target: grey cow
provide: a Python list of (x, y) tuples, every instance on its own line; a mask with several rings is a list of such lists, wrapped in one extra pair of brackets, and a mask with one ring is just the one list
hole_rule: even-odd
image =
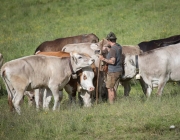
[(126, 55), (125, 62), (125, 73), (124, 78), (131, 78), (135, 76), (137, 68), (138, 66), (140, 75), (144, 81), (147, 85), (146, 91), (146, 95), (149, 97), (154, 87), (158, 87), (157, 95), (161, 95), (166, 82), (171, 81), (179, 81), (180, 79), (180, 72), (179, 74), (180, 66), (180, 42), (179, 44), (171, 45), (167, 47), (156, 49), (146, 52), (140, 54), (136, 57), (135, 55)]
[(70, 79), (73, 70), (75, 72), (79, 70), (84, 67), (90, 66), (94, 61), (94, 59), (93, 59), (87, 55), (83, 54), (80, 54), (76, 52), (71, 52), (70, 54), (70, 58), (62, 58), (51, 56), (32, 55), (30, 56), (24, 57), (10, 61), (6, 63), (2, 66), (1, 73), (1, 75), (7, 88), (10, 107), (11, 110), (13, 110), (13, 106), (19, 115), (20, 113), (20, 102), (23, 98), (24, 92), (26, 91), (30, 91), (33, 89), (42, 88), (44, 87), (50, 89), (53, 95), (54, 99), (54, 103), (53, 110), (59, 109), (60, 105), (60, 102), (61, 98), (59, 94), (59, 90), (63, 90), (61, 89), (67, 84)]

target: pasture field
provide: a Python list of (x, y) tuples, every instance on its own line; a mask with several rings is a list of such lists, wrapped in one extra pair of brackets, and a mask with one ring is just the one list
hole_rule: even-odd
[[(176, 0), (95, 0), (26, 0), (22, 1), (18, 0), (1, 0), (0, 9), (0, 53), (3, 54), (5, 62), (21, 57), (33, 54), (38, 45), (47, 40), (53, 40), (57, 38), (89, 33), (93, 33), (97, 35), (101, 41), (112, 30), (118, 38), (117, 42), (123, 45), (135, 45), (143, 41), (158, 39), (180, 34), (180, 7), (179, 9), (180, 1)], [(77, 140), (82, 139), (95, 140), (112, 140), (117, 139), (142, 140), (156, 140), (180, 140), (180, 88), (178, 83), (168, 83), (165, 88), (161, 98), (157, 97), (154, 90), (150, 99), (146, 99), (143, 94), (139, 83), (135, 80), (131, 81), (132, 89), (129, 97), (123, 97), (123, 88), (119, 85), (117, 101), (112, 105), (102, 102), (90, 108), (83, 108), (78, 105), (69, 106), (66, 93), (64, 93), (64, 98), (59, 112), (48, 111), (48, 112), (40, 110), (38, 113), (33, 107), (28, 107), (26, 98), (22, 108), (22, 115), (20, 116), (15, 113), (9, 113), (7, 101), (7, 93), (2, 79), (0, 77), (0, 140), (46, 140), (53, 139), (57, 140), (70, 139)], [(171, 125), (175, 125), (175, 129), (169, 129)]]

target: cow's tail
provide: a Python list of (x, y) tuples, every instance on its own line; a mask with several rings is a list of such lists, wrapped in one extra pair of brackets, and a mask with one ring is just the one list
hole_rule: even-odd
[(7, 78), (5, 69), (1, 71), (1, 76), (5, 84), (6, 88), (8, 92), (8, 102), (10, 109), (10, 111), (13, 111), (14, 110), (14, 106), (12, 102), (13, 96), (14, 95), (12, 90), (13, 88), (11, 87), (13, 86), (9, 84), (11, 83), (7, 80), (6, 76)]

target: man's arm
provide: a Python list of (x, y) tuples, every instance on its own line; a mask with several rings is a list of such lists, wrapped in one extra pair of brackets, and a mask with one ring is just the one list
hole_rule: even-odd
[(111, 65), (115, 64), (115, 58), (113, 56), (112, 58), (108, 60), (109, 59), (104, 58), (103, 61), (109, 64), (113, 64)]
[(113, 64), (111, 65), (115, 64), (115, 60), (117, 60), (113, 57), (110, 58), (112, 59), (107, 59), (105, 58), (101, 55), (99, 55), (99, 59), (109, 64)]

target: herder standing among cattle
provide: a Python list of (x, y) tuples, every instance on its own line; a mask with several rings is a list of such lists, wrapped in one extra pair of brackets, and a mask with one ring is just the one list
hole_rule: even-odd
[[(122, 46), (117, 43), (116, 42), (117, 39), (115, 34), (112, 32), (110, 32), (107, 36), (106, 38), (108, 41), (109, 46), (107, 48), (108, 51), (107, 58), (105, 58), (101, 55), (99, 55), (100, 60), (101, 60), (107, 63), (108, 65), (108, 69), (106, 83), (106, 87), (108, 90), (108, 99), (110, 104), (114, 103), (114, 101), (116, 98), (116, 92), (114, 88), (115, 84), (122, 74), (122, 62), (121, 58), (122, 54)], [(105, 49), (104, 47), (103, 49)]]

